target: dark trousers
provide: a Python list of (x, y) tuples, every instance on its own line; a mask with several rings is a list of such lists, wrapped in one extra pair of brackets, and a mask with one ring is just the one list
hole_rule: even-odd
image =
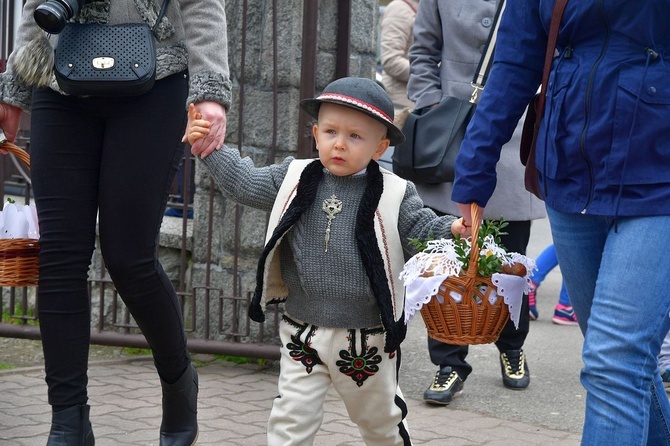
[(181, 310), (174, 288), (157, 259), (157, 243), (163, 214), (171, 185), (183, 152), (182, 138), (186, 120), (185, 102), (188, 90), (187, 73), (183, 72), (158, 81), (150, 92), (140, 96), (124, 98), (85, 98), (61, 95), (48, 89), (34, 90), (31, 117), (31, 171), (41, 235), (40, 272), (38, 295), (40, 327), (44, 352), (49, 401), (53, 406), (66, 407), (87, 402), (87, 365), (91, 326), (90, 303), (87, 286), (88, 270), (95, 244), (96, 217), (99, 223), (100, 246), (105, 264), (117, 290), (150, 345), (159, 375), (168, 382), (175, 382), (189, 364)]
[[(472, 371), (472, 366), (466, 362), (469, 346), (451, 345), (433, 339), (428, 337), (428, 345), (431, 361), (440, 367), (449, 366), (458, 373), (463, 381)], [(495, 345), (500, 352), (522, 349), (529, 330), (528, 296), (524, 295), (519, 322), (518, 331), (511, 320), (508, 321)], [(511, 221), (503, 231), (509, 233), (501, 237), (501, 242), (508, 251), (515, 252), (525, 255), (530, 235), (531, 221)]]

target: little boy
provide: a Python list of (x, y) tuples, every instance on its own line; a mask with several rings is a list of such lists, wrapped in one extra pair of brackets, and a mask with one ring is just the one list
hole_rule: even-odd
[[(350, 417), (357, 425), (366, 445), (411, 445), (405, 421), (407, 408), (397, 384), (401, 343), (405, 337), (403, 284), (398, 278), (404, 264), (403, 247), (409, 249), (408, 242), (412, 238), (447, 237), (465, 230), (461, 221), (452, 216), (439, 217), (423, 206), (414, 185), (379, 167), (376, 162), (390, 145), (404, 142), (404, 135), (393, 123), (393, 104), (383, 89), (372, 80), (359, 78), (343, 78), (330, 83), (317, 98), (300, 101), (301, 108), (318, 121), (312, 128), (320, 158), (316, 160), (299, 160), (289, 157), (279, 164), (256, 168), (249, 158), (241, 159), (237, 150), (225, 147), (202, 158), (223, 194), (239, 203), (271, 211), (265, 248), (259, 262), (256, 291), (249, 312), (251, 319), (262, 323), (266, 304), (285, 300), (285, 311), (280, 325), (281, 349), (279, 395), (274, 401), (268, 425), (269, 446), (312, 444), (323, 418), (323, 402), (328, 388), (333, 385), (344, 402)], [(198, 117), (190, 106), (187, 137), (190, 144), (208, 133), (209, 123)]]

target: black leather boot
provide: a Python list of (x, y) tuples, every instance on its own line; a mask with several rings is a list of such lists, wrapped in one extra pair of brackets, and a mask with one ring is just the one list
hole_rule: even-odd
[(87, 405), (78, 405), (58, 412), (52, 412), (52, 421), (51, 428), (47, 443), (47, 446), (95, 446), (95, 441), (91, 424), (89, 420), (89, 413), (90, 407)]
[(167, 384), (161, 380), (163, 396), (162, 401), (163, 416), (160, 431), (160, 446), (191, 446), (195, 444), (198, 435), (197, 414), (198, 376), (194, 367), (190, 365), (175, 384)]

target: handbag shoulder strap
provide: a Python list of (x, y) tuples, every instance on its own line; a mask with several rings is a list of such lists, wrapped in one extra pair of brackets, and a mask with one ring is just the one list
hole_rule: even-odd
[(480, 94), (483, 89), (489, 74), (494, 52), (500, 20), (501, 17), (506, 5), (506, 0), (500, 0), (496, 11), (488, 38), (480, 60), (471, 84), (473, 91), (470, 100), (471, 103), (477, 103), (479, 99)]
[(153, 26), (152, 31), (155, 35), (155, 33), (166, 12), (168, 4), (171, 0), (164, 0), (163, 2), (155, 23), (154, 28)]
[(550, 73), (557, 42), (558, 33), (562, 17), (568, 0), (556, 0), (552, 13), (550, 27), (542, 77), (540, 95), (536, 107), (536, 125), (539, 125), (542, 119), (546, 99), (548, 79)]

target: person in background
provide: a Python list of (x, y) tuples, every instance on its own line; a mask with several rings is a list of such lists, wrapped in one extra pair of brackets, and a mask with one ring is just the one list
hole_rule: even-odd
[[(468, 99), (472, 92), (471, 83), (488, 37), (498, 3), (481, 1), (468, 3), (467, 9), (462, 3), (449, 0), (421, 0), (414, 25), (414, 42), (409, 52), (410, 68), (408, 95), (417, 109), (436, 105), (448, 96)], [(502, 244), (510, 251), (525, 254), (530, 235), (531, 220), (545, 217), (543, 203), (523, 189), (523, 167), (519, 161), (519, 145), (521, 126), (518, 125), (512, 141), (503, 148), (497, 167), (498, 183), (495, 190), (495, 205), (485, 210), (484, 218), (498, 219), (502, 217), (509, 222), (506, 235), (501, 238)], [(428, 348), (431, 360), (438, 368), (433, 381), (424, 394), (424, 401), (434, 404), (448, 404), (463, 391), (464, 382), (472, 371), (472, 366), (467, 362), (468, 346), (452, 345), (428, 338)], [(495, 345), (498, 349), (503, 386), (512, 389), (524, 389), (530, 384), (530, 373), (523, 347), (529, 328), (528, 297), (524, 296), (518, 331), (510, 320)], [(434, 184), (416, 184), (417, 190), (425, 205), (440, 213), (459, 213), (457, 206), (450, 199), (453, 183)]]
[[(536, 320), (539, 316), (536, 305), (536, 301), (537, 291), (544, 280), (551, 270), (558, 266), (558, 261), (554, 245), (552, 244), (545, 248), (536, 259), (537, 270), (533, 272), (531, 286), (532, 290), (529, 294), (529, 311), (531, 320)], [(555, 307), (554, 315), (552, 318), (552, 322), (559, 325), (574, 326), (578, 325), (577, 319), (570, 302), (564, 282), (562, 282), (558, 302)]]
[(662, 344), (660, 353), (658, 358), (659, 360), (659, 367), (663, 383), (667, 393), (670, 393), (670, 331), (665, 337)]
[(414, 105), (407, 97), (407, 84), (410, 70), (408, 52), (413, 40), (413, 25), (420, 0), (392, 0), (385, 8), (380, 22), (381, 48), (381, 62), (383, 70), (382, 81), (383, 85), (393, 102), (396, 116), (401, 110)]
[[(668, 78), (670, 0), (613, 0), (605, 2), (568, 1), (558, 29), (557, 47), (549, 75), (545, 108), (537, 137), (536, 160), (540, 192), (545, 201), (555, 248), (568, 294), (584, 336), (581, 381), (586, 391), (582, 445), (670, 445), (670, 406), (660, 374), (658, 358), (664, 338), (670, 327), (670, 269), (665, 265), (670, 238), (670, 109)], [(495, 206), (496, 166), (500, 151), (540, 86), (552, 12), (557, 0), (541, 0), (533, 2), (515, 2), (505, 10), (499, 31), (494, 62), (488, 81), (457, 157), (456, 176), (452, 197), (470, 223), (470, 205)]]
[(34, 12), (45, 0), (27, 0), (24, 5), (17, 38), (5, 72), (0, 75), (0, 124), (10, 141), (15, 141), (22, 111), (31, 112), (31, 163), (32, 185), (40, 224), (39, 283), (37, 295), (49, 404), (53, 407), (48, 446), (90, 446), (95, 443), (87, 395), (87, 369), (91, 324), (88, 272), (99, 228), (100, 246), (105, 265), (115, 286), (151, 348), (163, 395), (159, 445), (164, 446), (192, 446), (198, 434), (197, 411), (198, 377), (189, 355), (178, 296), (157, 258), (157, 240), (169, 192), (184, 148), (181, 139), (187, 119), (187, 104), (194, 103), (196, 110), (212, 123), (210, 134), (196, 144), (203, 149), (221, 147), (225, 138), (226, 110), (231, 102), (224, 1), (216, 0), (171, 0), (160, 23), (155, 23), (164, 0), (147, 0), (79, 1), (80, 11), (69, 19), (85, 23), (146, 23), (155, 28), (157, 80), (148, 93), (123, 98), (64, 95), (53, 77), (51, 59), (55, 42), (35, 23)]

